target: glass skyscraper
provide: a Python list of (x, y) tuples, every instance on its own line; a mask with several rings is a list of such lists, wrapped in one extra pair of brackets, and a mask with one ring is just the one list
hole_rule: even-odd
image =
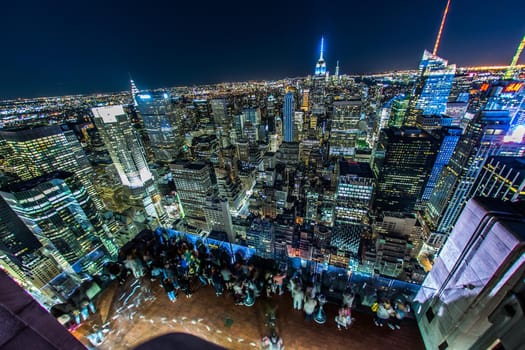
[(66, 171), (75, 173), (86, 189), (99, 210), (104, 207), (96, 191), (93, 183), (94, 173), (93, 169), (83, 150), (81, 145), (73, 131), (69, 129), (65, 124), (59, 126), (47, 126), (23, 129), (5, 130), (0, 130), (0, 138), (4, 139), (12, 152), (8, 156), (12, 161), (15, 166), (14, 170), (21, 180), (28, 180), (34, 177), (58, 170)]
[(73, 265), (94, 250), (101, 247), (105, 242), (109, 251), (116, 251), (114, 247), (105, 235), (98, 213), (85, 188), (72, 173), (58, 171), (50, 173), (25, 181), (6, 186), (0, 190), (0, 195), (43, 246), (47, 247), (53, 256), (64, 270), (74, 272)]
[(154, 92), (144, 91), (137, 95), (136, 98), (139, 110), (144, 122), (144, 126), (150, 141), (151, 148), (157, 161), (169, 162), (175, 159), (179, 154), (184, 140), (183, 139), (181, 123), (181, 112), (171, 103), (170, 94), (167, 92)]
[(283, 128), (284, 142), (294, 142), (293, 128), (294, 130), (294, 121), (295, 101), (293, 92), (287, 92), (284, 98), (283, 113), (284, 124), (283, 122)]
[(408, 126), (414, 126), (418, 115), (443, 115), (446, 111), (446, 106), (451, 89), (456, 69), (456, 65), (449, 65), (447, 60), (434, 55), (430, 52), (425, 50), (419, 67), (420, 75), (410, 101), (404, 124)]
[(376, 209), (381, 211), (410, 212), (414, 209), (419, 200), (435, 160), (439, 145), (438, 141), (432, 136), (423, 130), (414, 128), (392, 128), (383, 129), (376, 152), (378, 156), (375, 160), (378, 171), (379, 169), (377, 197), (375, 201)]
[(113, 106), (99, 107), (92, 109), (95, 123), (110, 155), (122, 185), (129, 190), (130, 200), (140, 206), (146, 211), (147, 215), (158, 220), (159, 224), (163, 223), (166, 217), (160, 202), (161, 201), (160, 194), (154, 182), (154, 178), (147, 164), (144, 148), (140, 141), (140, 137), (133, 128), (130, 122), (129, 118), (122, 105), (117, 105)]

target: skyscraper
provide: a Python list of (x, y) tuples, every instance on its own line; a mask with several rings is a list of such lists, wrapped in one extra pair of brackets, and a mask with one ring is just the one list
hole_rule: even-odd
[[(6, 186), (0, 190), (0, 195), (40, 242), (43, 246), (47, 247), (53, 256), (64, 270), (73, 272), (73, 265), (94, 250), (103, 246), (103, 242), (107, 244), (107, 250), (114, 252), (115, 248), (105, 235), (102, 224), (95, 207), (84, 187), (72, 173), (59, 171), (51, 173), (22, 182)], [(34, 244), (30, 244), (27, 249), (35, 249)]]
[(283, 113), (283, 120), (284, 118), (283, 128), (284, 142), (294, 142), (293, 128), (294, 130), (294, 118), (295, 104), (295, 100), (293, 92), (286, 93), (284, 98)]
[(352, 156), (355, 154), (356, 142), (357, 137), (361, 132), (358, 125), (361, 117), (363, 106), (361, 100), (340, 101), (335, 101), (333, 104), (333, 115), (331, 121), (329, 141), (329, 155), (346, 156)]
[(348, 161), (341, 161), (339, 164), (339, 176), (336, 195), (336, 203), (335, 208), (336, 222), (341, 222), (368, 223), (368, 214), (371, 208), (374, 189), (374, 177), (369, 165), (366, 163), (359, 163)]
[(144, 122), (144, 126), (150, 141), (150, 146), (154, 154), (156, 160), (160, 162), (169, 162), (175, 159), (180, 153), (183, 142), (183, 137), (181, 121), (181, 112), (171, 102), (170, 95), (168, 92), (156, 91), (144, 91), (136, 96), (139, 110)]
[(230, 132), (232, 128), (232, 121), (228, 114), (226, 99), (213, 99), (210, 101), (210, 105), (213, 117), (217, 139), (219, 140), (219, 144), (221, 148), (225, 148), (230, 146), (231, 142), (230, 137)]
[(321, 38), (320, 54), (319, 58), (316, 64), (314, 74), (317, 76), (322, 76), (326, 75), (326, 63), (323, 56), (324, 52), (324, 37)]
[(86, 189), (99, 210), (104, 207), (101, 200), (100, 200), (93, 183), (94, 177), (94, 171), (79, 142), (73, 131), (65, 125), (55, 126), (48, 126), (23, 129), (3, 130), (0, 131), (0, 138), (3, 138), (13, 152), (7, 156), (13, 159), (13, 163), (18, 164), (15, 170), (20, 179), (25, 180), (58, 170), (66, 171), (75, 173)]
[(117, 105), (113, 106), (99, 107), (92, 109), (95, 123), (108, 150), (122, 185), (128, 190), (131, 202), (143, 208), (148, 216), (156, 219), (160, 225), (165, 219), (165, 214), (160, 202), (160, 195), (154, 182), (154, 178), (147, 164), (144, 148), (140, 141), (140, 137), (132, 127), (130, 123), (129, 118), (122, 105)]
[(446, 110), (446, 106), (451, 89), (456, 69), (456, 65), (449, 65), (447, 60), (439, 57), (426, 50), (425, 50), (419, 66), (420, 76), (417, 82), (408, 107), (404, 125), (411, 126), (415, 126), (416, 121), (418, 114), (427, 115), (440, 115), (444, 114)]
[(0, 266), (5, 270), (21, 285), (32, 294), (44, 295), (39, 300), (45, 304), (48, 297), (52, 299), (55, 297), (55, 293), (47, 288), (44, 288), (50, 281), (63, 271), (52, 257), (44, 253), (44, 247), (32, 232), (13, 211), (0, 195)]
[(474, 183), (487, 158), (492, 155), (523, 156), (525, 152), (525, 144), (521, 142), (505, 142), (504, 139), (510, 128), (510, 118), (507, 111), (481, 111), (469, 124), (466, 131), (459, 141), (448, 165), (444, 168), (426, 207), (425, 212), (430, 228), (446, 234), (450, 233), (460, 213), (468, 199)]
[(178, 160), (170, 163), (170, 166), (175, 186), (182, 205), (183, 212), (183, 216), (189, 224), (202, 229), (207, 229), (208, 227), (204, 213), (204, 208), (209, 197), (213, 197), (216, 193), (215, 185), (212, 176), (212, 170), (209, 165), (201, 161), (194, 161)]
[(509, 116), (511, 119), (511, 125), (516, 126), (525, 124), (525, 84), (523, 81), (512, 80), (508, 81), (500, 81), (492, 85), (488, 91), (488, 100), (483, 109), (492, 111), (505, 110), (509, 112)]
[(414, 209), (420, 198), (421, 192), (425, 185), (436, 157), (439, 145), (438, 141), (424, 130), (412, 128), (392, 128), (382, 130), (376, 154), (374, 169), (378, 174), (378, 186), (375, 204), (376, 210), (385, 211), (410, 212)]
[(440, 134), (441, 142), (439, 150), (428, 180), (423, 191), (422, 198), (423, 202), (429, 199), (443, 169), (443, 167), (447, 165), (450, 160), (462, 133), (462, 129), (458, 128), (443, 128)]
[(514, 157), (494, 156), (487, 159), (477, 179), (472, 188), (472, 192), (468, 195), (471, 197), (476, 197), (480, 196), (499, 199), (505, 201), (512, 201), (525, 200), (525, 159), (522, 157)]

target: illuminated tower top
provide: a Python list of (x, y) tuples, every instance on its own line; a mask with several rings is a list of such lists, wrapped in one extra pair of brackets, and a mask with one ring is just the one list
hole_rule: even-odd
[(136, 96), (139, 94), (139, 90), (136, 85), (133, 79), (132, 80), (131, 74), (129, 74), (130, 80), (131, 92), (133, 101), (135, 106), (137, 106), (138, 105), (136, 100)]
[(317, 62), (315, 69), (315, 75), (325, 75), (326, 73), (326, 63), (323, 57), (324, 49), (324, 37), (321, 38), (320, 56)]
[(338, 77), (339, 75), (339, 60), (337, 60), (337, 63), (335, 72), (335, 76)]

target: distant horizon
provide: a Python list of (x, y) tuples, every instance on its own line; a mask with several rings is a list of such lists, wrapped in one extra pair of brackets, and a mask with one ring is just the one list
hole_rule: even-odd
[[(140, 91), (162, 89), (190, 87), (196, 87), (210, 85), (242, 83), (251, 81), (260, 82), (264, 81), (271, 82), (289, 79), (306, 78), (313, 75), (311, 74), (301, 76), (291, 76), (273, 79), (254, 79), (238, 80), (214, 82), (208, 82), (194, 83), (186, 85), (176, 85), (151, 87), (143, 88), (140, 82), (133, 78)], [(59, 95), (20, 96), (11, 98), (4, 98), (0, 97), (0, 102), (30, 99), (51, 98), (55, 98), (67, 96), (81, 96), (101, 94), (110, 94), (126, 92), (126, 91), (130, 92), (130, 89), (120, 89), (122, 90), (104, 91), (76, 92), (67, 93)], [(397, 69), (373, 72), (361, 73), (345, 73), (339, 75), (341, 76), (359, 76), (383, 74), (404, 71), (417, 71), (419, 68), (408, 68), (404, 69)], [(504, 65), (494, 64), (496, 65), (458, 66), (459, 69), (481, 67), (501, 69), (510, 65)], [(127, 80), (123, 80), (129, 85), (130, 81), (128, 76)], [(525, 64), (520, 64), (516, 67), (525, 67)], [(331, 71), (330, 76), (334, 75)], [(449, 61), (452, 65), (454, 63)]]

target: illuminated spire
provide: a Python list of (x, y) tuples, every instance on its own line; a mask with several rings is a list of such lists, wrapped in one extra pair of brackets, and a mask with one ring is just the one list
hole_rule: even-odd
[(335, 76), (338, 77), (339, 75), (339, 60), (337, 60), (337, 63), (335, 71)]
[(437, 53), (439, 46), (443, 29), (445, 24), (446, 18), (448, 13), (451, 0), (448, 0), (443, 15), (441, 23), (436, 40), (433, 51), (433, 55), (437, 55)]
[(315, 75), (325, 75), (326, 73), (326, 62), (325, 62), (323, 57), (324, 51), (324, 37), (321, 38), (320, 56), (315, 68)]
[(136, 97), (136, 96), (139, 92), (139, 90), (136, 85), (133, 79), (132, 78), (130, 73), (127, 74), (129, 74), (131, 90), (132, 98), (135, 106), (137, 106)]
[(324, 37), (322, 37), (321, 40), (320, 55), (319, 61), (325, 60), (323, 59), (324, 47)]

